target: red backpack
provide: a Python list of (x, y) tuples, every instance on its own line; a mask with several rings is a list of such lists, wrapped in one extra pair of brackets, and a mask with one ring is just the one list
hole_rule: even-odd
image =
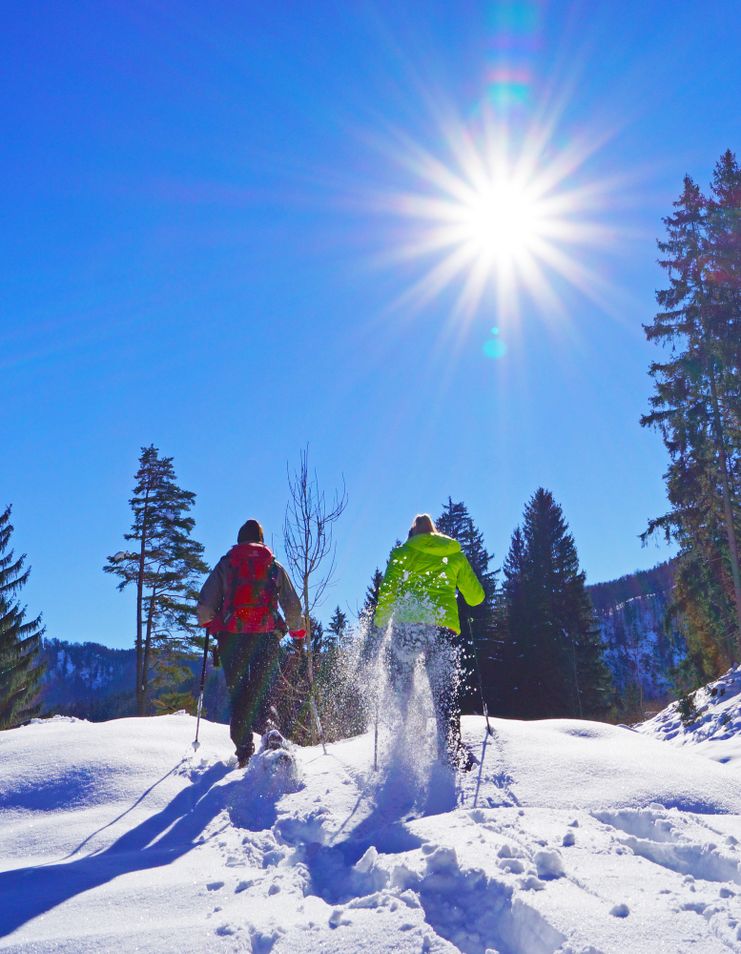
[(255, 543), (236, 544), (227, 555), (225, 588), (219, 630), (232, 633), (263, 633), (283, 629), (277, 605), (279, 569), (269, 548), (263, 544)]

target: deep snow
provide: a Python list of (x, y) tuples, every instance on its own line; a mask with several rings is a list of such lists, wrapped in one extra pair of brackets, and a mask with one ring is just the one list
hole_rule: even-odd
[[(193, 718), (180, 715), (94, 724), (56, 718), (0, 734), (0, 950), (21, 952), (153, 951), (352, 952), (498, 952), (502, 954), (679, 954), (741, 951), (741, 774), (738, 764), (726, 764), (624, 727), (565, 720), (534, 722), (494, 720), (495, 736), (487, 745), (476, 806), (477, 771), (458, 779), (423, 759), (411, 748), (384, 755), (380, 772), (371, 772), (372, 738), (367, 735), (328, 746), (298, 750), (299, 778), (274, 778), (257, 759), (244, 771), (235, 769), (226, 726), (201, 722), (201, 750), (192, 753)], [(464, 736), (480, 755), (484, 732), (483, 718), (464, 718)]]

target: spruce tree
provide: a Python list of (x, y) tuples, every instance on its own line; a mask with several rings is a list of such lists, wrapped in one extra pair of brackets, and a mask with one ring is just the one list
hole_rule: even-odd
[(25, 619), (26, 610), (17, 603), (16, 597), (29, 578), (30, 569), (25, 567), (25, 554), (16, 558), (9, 546), (13, 528), (10, 522), (11, 506), (0, 515), (0, 730), (16, 727), (38, 713), (36, 698), (42, 671), (41, 662), (41, 638), (44, 632), (40, 616), (30, 620)]
[(384, 575), (380, 568), (376, 567), (371, 579), (370, 583), (366, 590), (362, 612), (372, 618), (372, 616), (377, 606), (381, 587)]
[(136, 652), (136, 710), (138, 715), (146, 714), (152, 693), (157, 687), (156, 670), (158, 661), (171, 673), (173, 661), (200, 642), (194, 608), (198, 593), (199, 578), (209, 570), (202, 557), (204, 547), (191, 537), (195, 520), (189, 515), (195, 501), (195, 494), (181, 489), (176, 483), (172, 457), (160, 457), (157, 447), (151, 446), (142, 448), (133, 496), (130, 501), (133, 517), (131, 529), (125, 536), (126, 541), (135, 543), (136, 549), (116, 553), (108, 558), (104, 570), (119, 577), (118, 589), (122, 590), (132, 583), (136, 590), (135, 648)]
[(739, 541), (741, 537), (741, 434), (738, 415), (741, 407), (741, 174), (733, 154), (728, 150), (716, 166), (709, 199), (688, 176), (673, 215), (664, 218), (668, 238), (658, 243), (669, 286), (656, 293), (660, 309), (651, 325), (644, 327), (648, 339), (672, 348), (666, 361), (652, 363), (650, 370), (655, 386), (651, 411), (640, 423), (659, 429), (671, 460), (665, 476), (671, 511), (651, 521), (646, 536), (659, 530), (679, 544), (676, 601), (687, 619), (691, 656), (701, 660), (700, 680), (714, 674), (741, 656), (741, 571), (739, 567)]
[(476, 526), (466, 506), (462, 501), (455, 504), (450, 496), (435, 524), (438, 531), (458, 541), (471, 566), (481, 583), (486, 595), (485, 602), (478, 607), (468, 609), (478, 611), (478, 616), (474, 615), (475, 622), (484, 621), (493, 604), (496, 591), (496, 572), (491, 570), (489, 566), (493, 558), (485, 546), (483, 534)]
[(312, 652), (317, 658), (328, 650), (331, 642), (333, 641), (331, 637), (328, 638), (325, 632), (323, 624), (315, 617), (311, 614), (310, 619), (310, 636)]
[(501, 661), (496, 711), (508, 715), (522, 711), (526, 703), (520, 704), (519, 690), (525, 679), (525, 648), (532, 644), (530, 636), (531, 628), (526, 581), (526, 559), (525, 544), (521, 528), (518, 526), (513, 533), (509, 549), (502, 568), (504, 579), (495, 623), (502, 645)]
[(331, 618), (327, 628), (331, 641), (336, 645), (341, 644), (343, 639), (346, 634), (348, 623), (347, 615), (337, 606)]
[(511, 715), (532, 718), (565, 717), (598, 717), (608, 714), (612, 699), (611, 679), (604, 661), (599, 631), (585, 585), (585, 574), (580, 570), (576, 548), (560, 507), (549, 492), (540, 487), (527, 504), (522, 528), (515, 531), (505, 565), (504, 599), (508, 640), (505, 655), (506, 675), (510, 682), (509, 706)]
[[(489, 565), (493, 558), (486, 548), (482, 532), (477, 528), (464, 502), (453, 502), (450, 496), (435, 524), (438, 531), (458, 541), (474, 572), (481, 583), (485, 593), (485, 600), (476, 607), (468, 606), (462, 596), (458, 594), (458, 606), (462, 635), (461, 669), (462, 683), (461, 703), (465, 712), (478, 711), (480, 707), (478, 682), (475, 672), (476, 660), (473, 655), (475, 650), (481, 670), (485, 693), (490, 699), (492, 686), (492, 673), (496, 668), (498, 660), (497, 645), (494, 639), (494, 614), (496, 595), (496, 573), (490, 570)], [(476, 646), (471, 646), (471, 640), (475, 640)]]

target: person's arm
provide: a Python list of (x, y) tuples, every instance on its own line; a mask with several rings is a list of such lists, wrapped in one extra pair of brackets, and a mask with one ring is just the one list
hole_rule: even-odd
[(199, 625), (205, 625), (217, 616), (222, 607), (224, 595), (224, 583), (221, 559), (207, 579), (200, 592), (196, 609)]
[(295, 638), (299, 639), (305, 636), (306, 630), (300, 600), (290, 579), (284, 568), (278, 563), (279, 574), (278, 583), (278, 599), (280, 607), (285, 617), (290, 634)]
[(485, 598), (485, 592), (481, 584), (475, 574), (467, 558), (461, 554), (462, 562), (458, 574), (456, 584), (458, 589), (466, 602), (469, 606), (476, 606), (483, 602)]

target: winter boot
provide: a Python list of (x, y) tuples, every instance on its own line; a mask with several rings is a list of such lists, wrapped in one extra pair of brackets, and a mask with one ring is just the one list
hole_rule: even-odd
[(238, 748), (236, 751), (237, 761), (237, 766), (241, 769), (246, 767), (251, 757), (254, 753), (254, 742), (251, 740), (249, 744)]

